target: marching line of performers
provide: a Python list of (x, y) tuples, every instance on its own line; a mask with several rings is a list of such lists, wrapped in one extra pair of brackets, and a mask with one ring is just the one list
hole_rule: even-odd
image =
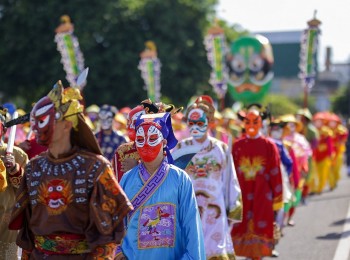
[[(340, 178), (346, 147), (348, 132), (340, 117), (330, 112), (319, 112), (311, 116), (309, 109), (300, 109), (296, 113), (275, 117), (264, 107), (259, 104), (252, 104), (237, 111), (227, 108), (220, 113), (216, 110), (213, 99), (206, 95), (198, 96), (186, 109), (146, 99), (134, 108), (125, 107), (119, 110), (114, 106), (106, 104), (102, 106), (92, 105), (84, 109), (79, 89), (72, 87), (64, 88), (59, 80), (50, 92), (37, 102), (30, 113), (30, 122), (24, 121), (16, 125), (16, 141), (6, 129), (12, 115), (6, 106), (0, 106), (1, 136), (0, 159), (0, 254), (9, 259), (17, 259), (17, 245), (22, 249), (22, 259), (161, 259), (235, 259), (236, 255), (258, 260), (266, 256), (278, 256), (275, 246), (283, 234), (285, 225), (294, 226), (293, 216), (299, 203), (306, 204), (309, 195), (322, 193), (328, 185), (330, 190), (335, 189)], [(18, 110), (24, 119), (25, 113)]]

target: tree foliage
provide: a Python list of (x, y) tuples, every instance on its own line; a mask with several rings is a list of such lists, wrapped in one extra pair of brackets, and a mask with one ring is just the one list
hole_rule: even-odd
[(350, 117), (350, 81), (347, 85), (340, 88), (339, 89), (336, 93), (332, 99), (332, 111), (345, 117), (348, 118)]
[(143, 87), (143, 82), (138, 69), (139, 55), (144, 48), (144, 43), (148, 40), (154, 41), (158, 49), (158, 56), (162, 64), (161, 73), (162, 97), (178, 105), (184, 105), (190, 96), (210, 90), (208, 83), (210, 71), (203, 42), (205, 31), (209, 24), (209, 18), (215, 15), (214, 8), (218, 0), (147, 0), (103, 0), (48, 1), (3, 0), (0, 6), (0, 66), (1, 102), (15, 101), (20, 106), (29, 108), (31, 103), (37, 100), (48, 92), (57, 80), (61, 79), (66, 87), (65, 73), (54, 40), (54, 30), (58, 26), (60, 15), (69, 14), (75, 27), (74, 33), (78, 38), (85, 60), (85, 65), (90, 68), (87, 85), (83, 93), (87, 104), (95, 103), (100, 105), (104, 103), (114, 104), (118, 107), (131, 106), (146, 98), (147, 94)]

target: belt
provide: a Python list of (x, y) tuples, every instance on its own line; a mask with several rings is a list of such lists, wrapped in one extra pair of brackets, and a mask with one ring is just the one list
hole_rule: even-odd
[(61, 254), (79, 254), (90, 253), (91, 251), (84, 235), (70, 234), (53, 234), (55, 235), (35, 236), (35, 248), (40, 251), (46, 254), (52, 255)]

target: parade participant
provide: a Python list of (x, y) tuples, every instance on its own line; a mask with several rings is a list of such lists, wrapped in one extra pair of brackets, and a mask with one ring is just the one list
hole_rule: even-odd
[(293, 161), (289, 153), (287, 148), (283, 142), (283, 128), (286, 124), (277, 119), (278, 120), (272, 120), (270, 123), (269, 135), (271, 140), (274, 142), (278, 149), (280, 157), (281, 165), (281, 170), (283, 185), (283, 195), (284, 207), (279, 210), (276, 217), (276, 221), (279, 227), (281, 233), (284, 226), (284, 220), (289, 210), (292, 203), (293, 197), (292, 189), (291, 184), (289, 180), (292, 173), (293, 165)]
[(174, 160), (182, 156), (190, 154), (195, 154), (188, 163), (185, 170), (190, 177), (192, 181), (200, 211), (204, 236), (204, 241), (207, 259), (235, 259), (234, 251), (230, 233), (233, 223), (241, 221), (242, 210), (241, 197), (241, 193), (233, 163), (232, 155), (227, 144), (213, 137), (209, 136), (209, 124), (213, 122), (215, 109), (213, 105), (213, 99), (209, 96), (204, 95), (197, 98), (195, 102), (187, 108), (185, 116), (191, 137), (185, 139), (178, 143), (172, 153)]
[(91, 130), (85, 122), (83, 115), (83, 108), (78, 101), (82, 99), (79, 89), (71, 87), (64, 89), (59, 80), (50, 93), (36, 103), (31, 112), (31, 125), (36, 137), (38, 144), (48, 146), (48, 151), (30, 160), (25, 169), (25, 176), (22, 180), (17, 196), (16, 203), (13, 209), (9, 229), (18, 230), (17, 243), (23, 250), (22, 259), (113, 259), (117, 243), (120, 243), (124, 233), (123, 217), (133, 208), (117, 182), (109, 162), (105, 159)]
[(262, 125), (262, 120), (268, 115), (257, 107), (253, 106), (246, 111), (239, 111), (239, 117), (243, 119), (245, 130), (245, 136), (235, 141), (232, 152), (237, 175), (242, 192), (243, 208), (243, 217), (242, 222), (234, 225), (231, 233), (235, 251), (237, 255), (248, 257), (254, 259), (260, 259), (265, 256), (271, 256), (275, 243), (273, 234), (275, 219), (275, 213), (283, 207), (283, 196), (282, 179), (280, 169), (280, 160), (278, 151), (276, 145), (270, 140), (264, 137), (260, 132)]
[[(319, 133), (317, 129), (312, 122), (312, 115), (308, 108), (301, 108), (296, 113), (296, 119), (302, 124), (302, 128), (300, 129), (300, 133), (305, 136), (306, 139), (309, 143), (312, 151), (317, 147), (317, 143), (319, 138)], [(309, 163), (309, 171), (307, 175), (308, 177), (304, 186), (303, 193), (304, 199), (309, 193), (313, 195), (316, 191), (317, 175), (316, 168), (316, 164), (313, 156), (310, 155), (308, 165)]]
[[(333, 174), (331, 170), (332, 159), (334, 159), (334, 145), (332, 137), (333, 136), (333, 132), (327, 124), (327, 113), (323, 112), (319, 112), (314, 114), (313, 118), (314, 126), (318, 129), (319, 133), (319, 139), (316, 147), (313, 152), (314, 160), (315, 158), (316, 167), (318, 178), (318, 183), (316, 191), (318, 194), (322, 193), (329, 179), (329, 174)], [(333, 187), (329, 187), (332, 189)]]
[(141, 163), (123, 175), (120, 184), (134, 206), (134, 210), (129, 213), (125, 219), (125, 224), (127, 231), (117, 255), (117, 259), (153, 259), (165, 259), (169, 260), (186, 259), (205, 259), (205, 254), (203, 242), (203, 236), (199, 213), (192, 184), (186, 172), (171, 164), (172, 158), (169, 151), (178, 143), (172, 131), (170, 113), (144, 114), (136, 121), (136, 147), (141, 159)]
[(334, 160), (332, 160), (332, 165), (331, 169), (332, 173), (329, 176), (329, 183), (332, 190), (336, 187), (339, 180), (341, 176), (341, 169), (344, 159), (344, 154), (346, 150), (346, 143), (348, 136), (348, 130), (342, 123), (341, 119), (336, 114), (332, 113), (331, 112), (327, 118), (328, 120), (328, 125), (331, 129), (333, 132), (334, 155)]
[(114, 154), (116, 150), (121, 144), (126, 143), (125, 137), (120, 134), (114, 129), (113, 125), (113, 121), (115, 116), (118, 111), (116, 107), (105, 104), (100, 107), (99, 116), (100, 130), (97, 132), (95, 134), (104, 156), (110, 161), (112, 161)]
[[(309, 143), (303, 134), (300, 133), (302, 128), (301, 122), (296, 120), (296, 117), (292, 114), (286, 114), (281, 117), (281, 121), (287, 123), (285, 128), (284, 139), (287, 142), (289, 142), (295, 154), (297, 161), (298, 170), (300, 174), (300, 178), (298, 183), (295, 183), (296, 187), (296, 206), (301, 200), (304, 204), (307, 194), (307, 182), (309, 175), (308, 176), (310, 167), (309, 166), (310, 158), (312, 155), (312, 151)], [(288, 223), (290, 225), (294, 225), (294, 222), (291, 218)]]
[(135, 125), (136, 119), (143, 114), (145, 114), (144, 107), (139, 105), (132, 109), (131, 109), (127, 116), (127, 132), (130, 142), (125, 143), (120, 145), (117, 149), (114, 156), (112, 163), (115, 173), (119, 181), (120, 181), (124, 173), (132, 168), (137, 165), (140, 158), (135, 145), (135, 140), (136, 136)]
[(10, 153), (6, 152), (9, 144), (3, 143), (3, 138), (6, 132), (5, 123), (6, 119), (7, 109), (0, 105), (0, 168), (2, 175), (0, 183), (0, 252), (0, 256), (6, 259), (13, 260), (17, 259), (17, 250), (16, 241), (17, 231), (10, 231), (8, 228), (12, 208), (15, 204), (16, 192), (19, 186), (24, 173), (24, 168), (28, 160), (28, 158), (24, 151), (18, 147), (13, 146), (13, 151)]

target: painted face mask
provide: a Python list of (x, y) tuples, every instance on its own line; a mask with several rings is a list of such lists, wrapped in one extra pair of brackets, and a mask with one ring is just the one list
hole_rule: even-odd
[(228, 59), (229, 78), (228, 87), (229, 92), (235, 100), (244, 102), (245, 103), (252, 103), (260, 101), (268, 91), (272, 82), (273, 76), (272, 68), (273, 62), (273, 55), (271, 46), (267, 38), (260, 35), (254, 36), (244, 36), (239, 38), (232, 44), (231, 53)]
[(135, 142), (137, 150), (141, 158), (144, 162), (150, 162), (156, 159), (160, 151), (163, 147), (163, 136), (160, 130), (156, 127), (150, 124), (146, 124), (141, 126), (137, 129)]
[(206, 116), (206, 113), (202, 110), (197, 108), (190, 111), (190, 112), (188, 116), (187, 124), (189, 128), (190, 134), (194, 139), (200, 139), (207, 133), (208, 127), (208, 120)]
[(31, 126), (35, 134), (37, 143), (44, 146), (48, 146), (50, 144), (53, 134), (54, 130), (55, 116), (55, 109), (54, 105), (50, 99), (50, 98), (46, 96), (41, 99), (36, 103), (31, 112), (30, 120)]
[(130, 111), (127, 116), (127, 132), (128, 136), (131, 141), (135, 141), (136, 136), (135, 123), (137, 118), (142, 115), (146, 113), (145, 112), (142, 106), (137, 106)]
[(260, 116), (258, 111), (251, 111), (249, 112), (248, 112), (244, 120), (244, 127), (247, 135), (252, 138), (256, 136), (259, 132), (259, 131), (262, 126), (262, 120)]
[(102, 131), (103, 130), (107, 130), (112, 128), (113, 118), (114, 115), (113, 114), (111, 111), (103, 110), (101, 110), (99, 114), (99, 118)]

